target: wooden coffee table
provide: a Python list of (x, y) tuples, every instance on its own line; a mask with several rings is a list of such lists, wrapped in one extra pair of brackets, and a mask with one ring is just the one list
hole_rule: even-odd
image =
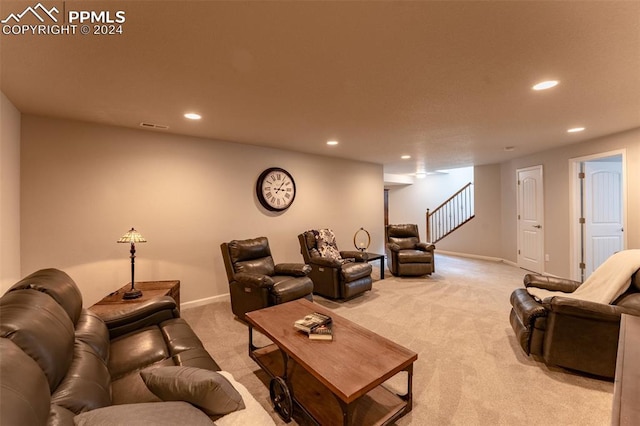
[[(307, 417), (321, 425), (376, 425), (389, 424), (411, 411), (413, 364), (417, 359), (417, 354), (306, 299), (302, 299), (247, 313), (246, 318), (249, 324), (249, 354), (272, 379), (270, 385), (271, 395), (277, 410), (284, 420), (288, 421), (296, 407)], [(312, 312), (325, 313), (333, 318), (333, 341), (322, 341), (310, 340), (307, 335), (293, 328), (293, 322)], [(380, 385), (400, 372), (407, 372), (407, 389), (405, 394), (398, 394)], [(274, 343), (263, 347), (256, 347), (253, 340), (254, 328)]]

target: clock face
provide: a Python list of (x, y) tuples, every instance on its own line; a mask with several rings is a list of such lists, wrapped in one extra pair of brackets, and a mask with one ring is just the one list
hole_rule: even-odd
[(296, 194), (296, 188), (295, 183), (292, 177), (286, 170), (279, 168), (269, 168), (263, 172), (257, 180), (256, 189), (257, 196), (261, 204), (267, 209), (273, 211), (281, 211), (287, 209), (292, 203)]

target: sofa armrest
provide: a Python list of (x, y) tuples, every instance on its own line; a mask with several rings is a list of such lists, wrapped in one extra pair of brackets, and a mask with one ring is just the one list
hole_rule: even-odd
[(537, 318), (547, 316), (547, 311), (543, 305), (539, 303), (523, 288), (520, 288), (513, 291), (510, 297), (510, 301), (515, 313), (520, 319), (523, 325), (532, 328)]
[(308, 275), (311, 271), (311, 267), (307, 264), (291, 263), (284, 263), (275, 265), (275, 275), (283, 275), (300, 277)]
[(347, 259), (355, 259), (355, 262), (365, 262), (368, 260), (365, 252), (359, 251), (340, 251), (340, 254), (342, 258)]
[(123, 304), (122, 309), (116, 310), (106, 313), (100, 315), (108, 328), (110, 337), (112, 339), (119, 336), (151, 325), (155, 325), (172, 318), (177, 318), (180, 316), (174, 299), (169, 296), (162, 296), (139, 303), (131, 304)]
[(573, 293), (581, 284), (580, 282), (572, 280), (561, 278), (536, 274), (526, 274), (523, 280), (525, 287), (534, 287), (554, 291), (560, 291), (566, 293)]
[(239, 284), (253, 287), (258, 288), (262, 288), (264, 287), (269, 288), (273, 286), (274, 282), (272, 278), (268, 275), (248, 273), (245, 272), (235, 273), (235, 279)]
[(567, 315), (601, 321), (619, 322), (622, 313), (627, 313), (633, 315), (640, 315), (640, 312), (634, 309), (582, 300), (559, 296), (555, 296), (544, 300), (545, 306), (552, 312), (559, 315)]
[(416, 249), (423, 251), (432, 251), (435, 249), (435, 245), (426, 243), (425, 242), (421, 242), (416, 245)]
[(388, 243), (387, 245), (387, 249), (393, 252), (398, 252), (401, 250), (400, 246), (396, 243)]

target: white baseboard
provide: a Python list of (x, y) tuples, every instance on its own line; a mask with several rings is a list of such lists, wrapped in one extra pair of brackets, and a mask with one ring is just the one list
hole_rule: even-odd
[[(497, 262), (501, 262), (514, 267), (520, 268), (518, 264), (515, 262), (501, 258), (471, 254), (467, 253), (455, 252), (442, 250), (438, 250), (434, 253), (438, 254), (442, 254), (454, 256), (484, 260)], [(552, 276), (553, 277), (557, 277), (557, 276), (543, 271), (542, 275)]]
[(187, 302), (180, 304), (180, 309), (185, 310), (208, 304), (225, 300), (228, 300), (229, 296), (229, 292), (224, 294), (218, 295), (205, 298)]
[(467, 253), (447, 251), (441, 250), (436, 250), (435, 253), (438, 254), (443, 254), (461, 257), (478, 259), (483, 260), (492, 261), (496, 262), (511, 263), (501, 258), (486, 256), (471, 254)]
[[(515, 267), (519, 267), (515, 262), (509, 261), (501, 258), (458, 252), (446, 251), (442, 250), (438, 250), (434, 253), (454, 256), (477, 259), (496, 262), (501, 262)], [(185, 310), (208, 304), (224, 300), (228, 300), (229, 296), (229, 292), (224, 294), (218, 295), (183, 303), (180, 305), (181, 310)]]

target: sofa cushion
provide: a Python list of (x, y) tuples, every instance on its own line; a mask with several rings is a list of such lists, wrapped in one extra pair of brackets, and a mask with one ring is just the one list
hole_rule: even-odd
[(629, 292), (624, 294), (616, 300), (615, 304), (621, 307), (633, 309), (640, 312), (640, 293), (636, 292)]
[(99, 316), (92, 311), (84, 309), (81, 314), (75, 328), (75, 335), (76, 339), (86, 343), (91, 346), (94, 351), (99, 355), (104, 362), (108, 362), (110, 346), (110, 339), (109, 332), (105, 324)]
[(74, 423), (78, 426), (112, 426), (117, 425), (140, 426), (173, 426), (178, 425), (201, 426), (211, 426), (212, 422), (208, 416), (200, 410), (185, 402), (177, 401), (173, 402), (144, 403), (116, 405), (85, 412), (74, 417)]
[(125, 375), (163, 360), (170, 357), (166, 343), (161, 330), (156, 326), (150, 326), (139, 331), (130, 333), (115, 339), (111, 341), (110, 356), (108, 366), (113, 380), (117, 379)]
[(271, 295), (274, 304), (279, 304), (305, 297), (313, 293), (313, 283), (310, 278), (306, 277), (279, 276), (277, 275), (273, 277), (275, 283), (271, 290)]
[(419, 250), (401, 250), (398, 254), (398, 263), (430, 263), (433, 257), (431, 252), (427, 252)]
[(212, 371), (190, 367), (162, 367), (156, 369), (140, 371), (140, 375), (151, 391), (164, 401), (185, 401), (197, 406), (210, 416), (223, 415), (246, 407), (239, 393), (224, 376)]
[(74, 329), (71, 320), (64, 309), (54, 299), (42, 292), (26, 289), (18, 289), (5, 294), (0, 300), (0, 310), (2, 314), (2, 320), (0, 324), (0, 337), (6, 337), (10, 339), (28, 355), (36, 361), (48, 379), (50, 391), (54, 390), (65, 376), (73, 358), (74, 338)]
[(37, 363), (10, 340), (5, 338), (0, 338), (0, 375), (2, 379), (0, 383), (0, 425), (45, 425), (49, 416), (50, 400), (50, 393), (48, 380)]
[[(147, 388), (138, 370), (112, 381), (111, 387), (112, 389), (112, 404), (114, 405), (153, 402), (160, 402), (160, 399)], [(172, 359), (168, 358), (145, 368), (148, 369), (175, 365)]]
[(214, 371), (220, 370), (219, 366), (206, 350), (202, 347), (198, 347), (183, 351), (171, 357), (171, 359), (174, 365), (194, 367), (208, 369)]
[(61, 306), (62, 306), (74, 325), (78, 321), (82, 308), (82, 296), (80, 291), (75, 283), (69, 275), (62, 271), (52, 268), (37, 271), (24, 278), (10, 288), (7, 292), (23, 289), (32, 289), (46, 294), (55, 300)]
[(165, 321), (160, 324), (160, 330), (164, 338), (169, 351), (170, 357), (184, 351), (195, 348), (202, 347), (202, 343), (193, 330), (185, 320), (181, 318), (175, 318), (170, 320)]
[(75, 344), (73, 361), (64, 379), (53, 393), (51, 397), (52, 403), (59, 405), (77, 414), (89, 410), (111, 405), (111, 378), (105, 362), (88, 344), (78, 340)]
[(341, 268), (341, 273), (345, 283), (351, 282), (367, 276), (371, 275), (372, 270), (372, 266), (368, 263), (345, 263)]

